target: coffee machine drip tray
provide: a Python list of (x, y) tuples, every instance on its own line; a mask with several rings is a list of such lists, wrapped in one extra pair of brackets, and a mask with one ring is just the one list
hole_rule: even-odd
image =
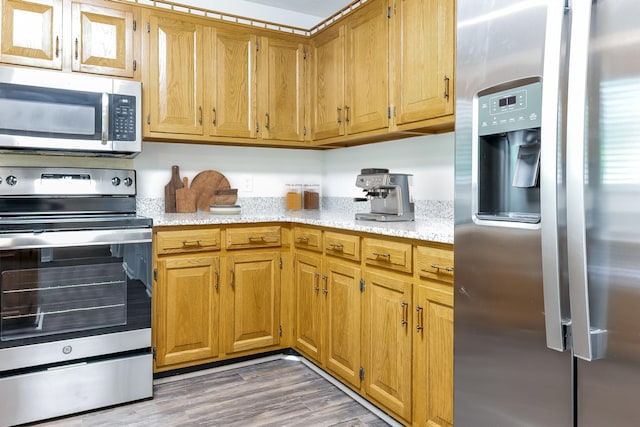
[(405, 216), (401, 215), (386, 214), (378, 213), (355, 213), (355, 220), (363, 220), (384, 222), (399, 221), (410, 221), (414, 218), (409, 218)]

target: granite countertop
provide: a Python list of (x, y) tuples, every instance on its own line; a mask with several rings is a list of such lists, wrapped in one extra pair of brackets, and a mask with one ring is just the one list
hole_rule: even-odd
[(273, 222), (281, 222), (313, 225), (348, 230), (372, 233), (383, 235), (450, 244), (453, 244), (453, 220), (442, 218), (418, 218), (414, 221), (398, 222), (382, 222), (355, 220), (353, 213), (330, 210), (285, 211), (281, 210), (265, 211), (243, 211), (237, 215), (219, 215), (206, 212), (188, 213), (167, 213), (150, 210), (139, 209), (137, 214), (153, 218), (153, 226), (173, 226), (231, 224)]

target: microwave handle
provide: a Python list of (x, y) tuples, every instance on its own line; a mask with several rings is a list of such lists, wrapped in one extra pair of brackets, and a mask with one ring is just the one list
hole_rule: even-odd
[(108, 141), (109, 133), (109, 113), (110, 107), (109, 103), (110, 97), (108, 93), (102, 93), (102, 122), (101, 137), (101, 141), (102, 145), (107, 145)]

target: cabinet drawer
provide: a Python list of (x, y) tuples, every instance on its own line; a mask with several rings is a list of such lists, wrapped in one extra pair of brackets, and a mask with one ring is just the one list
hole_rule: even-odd
[(156, 239), (155, 244), (159, 255), (165, 254), (184, 253), (221, 250), (221, 244), (220, 229), (194, 229), (192, 230), (158, 231), (156, 235)]
[(326, 254), (335, 256), (356, 261), (360, 261), (360, 240), (359, 236), (330, 232), (324, 232), (324, 246)]
[(280, 226), (268, 226), (264, 227), (252, 227), (228, 229), (226, 232), (226, 249), (245, 249), (269, 247), (276, 247), (281, 245), (281, 230)]
[(294, 232), (294, 244), (296, 248), (306, 249), (311, 250), (318, 251), (322, 251), (322, 230), (300, 227), (295, 227)]
[(454, 262), (453, 257), (453, 251), (449, 249), (436, 248), (423, 246), (416, 247), (416, 269), (420, 277), (435, 280), (453, 283)]
[(365, 238), (363, 242), (363, 254), (366, 264), (393, 270), (412, 273), (412, 246), (407, 243), (394, 242), (376, 239)]

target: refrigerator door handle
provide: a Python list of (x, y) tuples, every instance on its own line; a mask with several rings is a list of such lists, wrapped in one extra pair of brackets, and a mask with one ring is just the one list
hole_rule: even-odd
[(606, 330), (600, 330), (591, 327), (587, 265), (586, 237), (585, 170), (585, 148), (587, 141), (585, 126), (588, 59), (592, 0), (587, 0), (573, 1), (572, 12), (572, 21), (570, 41), (571, 50), (569, 58), (569, 67), (568, 98), (570, 102), (567, 107), (567, 151), (566, 155), (567, 187), (566, 193), (567, 211), (567, 235), (569, 294), (572, 322), (572, 347), (576, 357), (589, 361), (603, 357), (606, 340)]
[(558, 102), (560, 94), (560, 72), (562, 41), (562, 31), (565, 9), (562, 2), (549, 2), (547, 13), (544, 58), (542, 98), (540, 172), (541, 228), (542, 264), (545, 323), (547, 348), (563, 352), (566, 348), (566, 327), (563, 322), (561, 299), (558, 236), (558, 211), (557, 190), (558, 158), (557, 154), (559, 137)]

